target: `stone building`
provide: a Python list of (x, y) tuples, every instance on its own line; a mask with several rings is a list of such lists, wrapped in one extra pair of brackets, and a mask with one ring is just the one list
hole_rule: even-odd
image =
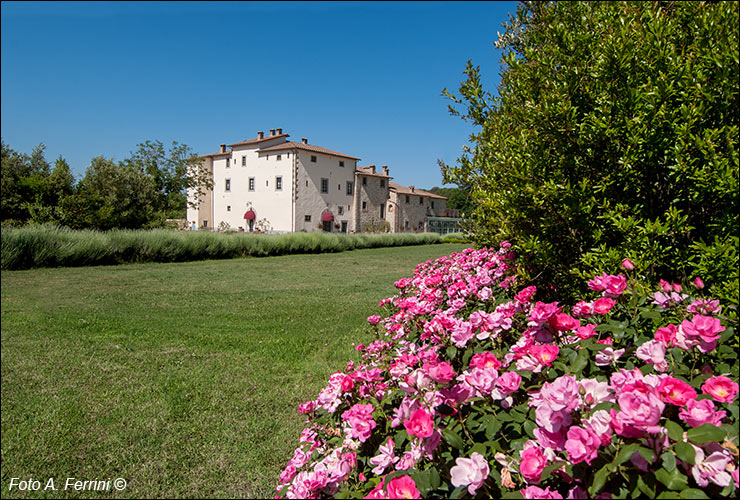
[[(358, 167), (359, 158), (311, 144), (304, 138), (299, 142), (288, 141), (289, 136), (279, 128), (270, 130), (268, 135), (258, 132), (256, 137), (227, 145), (222, 143), (218, 152), (200, 156), (203, 165), (211, 175), (213, 189), (204, 191), (195, 207), (188, 206), (187, 217), (189, 227), (282, 233), (301, 231), (357, 232), (423, 232), (428, 230), (428, 217), (449, 218), (445, 197), (393, 183), (387, 165), (378, 171), (374, 165)], [(189, 202), (195, 202), (196, 193), (192, 190), (188, 192)]]

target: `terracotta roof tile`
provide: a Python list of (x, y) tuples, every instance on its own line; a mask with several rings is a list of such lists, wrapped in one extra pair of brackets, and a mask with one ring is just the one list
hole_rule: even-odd
[(244, 140), (233, 144), (229, 144), (230, 147), (248, 145), (255, 144), (279, 138), (289, 137), (289, 134), (279, 134), (281, 135), (266, 136), (261, 139), (257, 138)]
[(287, 142), (259, 150), (258, 153), (267, 153), (275, 151), (280, 151), (290, 149), (299, 149), (307, 151), (319, 153), (351, 159), (359, 160), (359, 158), (334, 151), (318, 146), (296, 142), (289, 141)]
[(402, 194), (422, 196), (441, 199), (448, 199), (446, 197), (425, 191), (420, 189), (416, 189), (413, 191), (408, 187), (393, 182), (389, 182), (389, 186), (390, 190), (396, 191), (397, 193)]
[(384, 174), (381, 172), (373, 172), (372, 169), (375, 165), (370, 165), (372, 166), (357, 167), (356, 172), (364, 175), (385, 178), (389, 179), (393, 177)]

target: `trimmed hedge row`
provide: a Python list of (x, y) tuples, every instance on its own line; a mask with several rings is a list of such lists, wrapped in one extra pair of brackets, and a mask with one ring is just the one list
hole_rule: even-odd
[(442, 237), (434, 233), (410, 234), (365, 234), (295, 233), (279, 235), (269, 235), (241, 233), (179, 232), (164, 229), (150, 230), (114, 230), (103, 232), (88, 230), (72, 230), (55, 226), (42, 225), (20, 228), (2, 228), (1, 269), (12, 270), (46, 267), (57, 267), (103, 265), (139, 262), (180, 262), (211, 259), (223, 259), (253, 256), (271, 256), (288, 254), (337, 252), (356, 249), (442, 243)]

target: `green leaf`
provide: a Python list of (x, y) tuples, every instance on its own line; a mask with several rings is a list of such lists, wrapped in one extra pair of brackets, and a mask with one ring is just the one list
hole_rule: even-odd
[(655, 452), (651, 449), (646, 447), (640, 446), (637, 451), (648, 463), (648, 464), (652, 464), (655, 458)]
[(440, 476), (438, 471), (435, 467), (431, 467), (429, 470), (430, 474), (430, 484), (432, 489), (438, 489), (441, 483)]
[(502, 425), (502, 423), (497, 419), (495, 415), (490, 415), (484, 418), (485, 424), (485, 434), (488, 440), (492, 439), (496, 436)]
[(704, 491), (694, 488), (686, 488), (680, 492), (680, 498), (685, 499), (709, 499), (710, 497), (705, 494)]
[(688, 487), (687, 477), (678, 470), (677, 468), (672, 471), (668, 471), (661, 467), (655, 474), (656, 479), (666, 486), (668, 489), (675, 490), (682, 490)]
[(590, 496), (593, 497), (600, 492), (606, 482), (606, 481), (611, 473), (605, 465), (594, 475), (593, 481), (591, 485), (588, 490)]
[(639, 490), (650, 498), (655, 497), (655, 480), (653, 476), (646, 475), (643, 479), (643, 476), (638, 476), (637, 487)]
[(694, 447), (690, 444), (685, 442), (677, 442), (673, 447), (675, 451), (676, 456), (682, 461), (690, 465), (695, 465), (695, 451)]
[(638, 449), (641, 445), (638, 443), (634, 443), (625, 446), (621, 448), (617, 455), (612, 463), (616, 466), (620, 465), (625, 462), (629, 460), (632, 456)]
[(676, 455), (669, 450), (661, 454), (661, 458), (663, 467), (670, 472), (676, 467)]
[(455, 432), (448, 429), (443, 429), (441, 432), (444, 439), (449, 445), (457, 449), (463, 449), (463, 441), (461, 437)]
[(665, 426), (667, 430), (669, 438), (675, 441), (683, 441), (683, 434), (684, 430), (680, 425), (675, 422), (671, 420), (667, 420)]
[(576, 359), (571, 368), (571, 373), (576, 374), (580, 374), (585, 367), (586, 367), (588, 363), (590, 358), (590, 354), (588, 350), (583, 349), (578, 352)]
[(695, 443), (718, 442), (722, 442), (726, 436), (726, 432), (719, 427), (709, 424), (704, 424), (702, 425), (691, 429), (687, 431), (688, 440)]

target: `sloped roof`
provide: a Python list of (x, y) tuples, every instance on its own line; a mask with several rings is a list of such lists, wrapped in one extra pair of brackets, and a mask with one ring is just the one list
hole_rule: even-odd
[(311, 152), (321, 153), (328, 155), (342, 157), (350, 159), (359, 160), (359, 158), (327, 149), (319, 146), (297, 142), (289, 141), (284, 143), (258, 150), (259, 153), (267, 153), (292, 149), (299, 149)]
[(362, 167), (358, 166), (356, 172), (362, 175), (372, 176), (376, 177), (387, 178), (389, 179), (393, 177), (384, 174), (381, 172), (372, 172), (374, 165), (369, 165), (371, 166), (366, 166)]
[(440, 199), (447, 199), (447, 197), (428, 192), (420, 189), (415, 188), (413, 192), (409, 187), (408, 187), (389, 181), (389, 188), (399, 194), (423, 196)]
[(230, 147), (247, 145), (256, 144), (270, 140), (289, 137), (289, 134), (281, 134), (277, 135), (270, 135), (266, 136), (261, 139), (259, 138), (249, 139), (232, 144), (229, 144)]

